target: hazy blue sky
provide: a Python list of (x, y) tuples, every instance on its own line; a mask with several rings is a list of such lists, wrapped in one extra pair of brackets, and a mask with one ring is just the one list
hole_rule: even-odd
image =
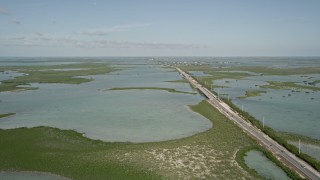
[(281, 56), (286, 55), (293, 56), (302, 55), (315, 56), (320, 55), (320, 0), (173, 0), (116, 0), (112, 1), (106, 0), (0, 0), (0, 56), (150, 56), (268, 56)]

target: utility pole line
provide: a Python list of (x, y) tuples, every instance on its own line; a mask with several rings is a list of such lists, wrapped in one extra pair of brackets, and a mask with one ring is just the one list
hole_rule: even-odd
[[(228, 105), (215, 98), (217, 98), (216, 94), (211, 92), (196, 81), (190, 76), (180, 69), (176, 68), (179, 72), (181, 72), (186, 79), (200, 91), (207, 96), (208, 100), (207, 100), (213, 107), (217, 109), (224, 114), (246, 132), (252, 135), (260, 143), (264, 144), (270, 148), (266, 148), (272, 152), (276, 152), (273, 154), (282, 161), (281, 162), (289, 166), (295, 167), (297, 171), (301, 172), (304, 176), (310, 179), (320, 179), (320, 173), (306, 162), (297, 156), (295, 156), (284, 147), (271, 138), (268, 138), (266, 134), (262, 131), (260, 131), (254, 127), (249, 124), (245, 123), (246, 122), (243, 117), (239, 114), (231, 109)], [(299, 138), (299, 153), (301, 153), (301, 141)], [(241, 111), (244, 111), (244, 107), (242, 103)], [(233, 118), (229, 117), (230, 113), (235, 117)]]

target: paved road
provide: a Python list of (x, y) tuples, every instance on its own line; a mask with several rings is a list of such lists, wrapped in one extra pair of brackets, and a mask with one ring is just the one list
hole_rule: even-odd
[(219, 98), (206, 88), (201, 85), (194, 79), (188, 74), (179, 68), (175, 67), (185, 79), (189, 81), (192, 86), (196, 88), (200, 91), (208, 98), (208, 102), (231, 120), (233, 121), (246, 132), (259, 141), (259, 143), (263, 145), (277, 157), (280, 161), (297, 170), (299, 174), (310, 179), (315, 180), (320, 180), (320, 173), (307, 163), (290, 152), (288, 150), (257, 128), (250, 123), (244, 120), (238, 113), (234, 111), (225, 103), (219, 99)]

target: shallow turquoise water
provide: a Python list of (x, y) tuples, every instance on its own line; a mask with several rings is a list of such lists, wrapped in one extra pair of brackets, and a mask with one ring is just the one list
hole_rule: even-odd
[(0, 179), (5, 180), (68, 180), (68, 179), (63, 177), (47, 173), (31, 172), (6, 172), (0, 171)]
[(268, 179), (279, 180), (279, 179), (284, 180), (290, 180), (290, 179), (283, 170), (271, 161), (259, 151), (253, 150), (252, 150), (248, 152), (244, 158), (245, 162), (249, 168), (256, 170), (257, 173), (262, 176)]
[(211, 122), (198, 114), (191, 111), (187, 105), (196, 104), (204, 98), (200, 95), (180, 94), (157, 90), (139, 90), (111, 91), (107, 89), (118, 87), (159, 87), (172, 88), (181, 91), (193, 92), (189, 84), (185, 83), (176, 83), (164, 82), (181, 79), (181, 76), (176, 72), (169, 72), (169, 69), (161, 68), (161, 66), (145, 65), (125, 65), (130, 68), (104, 75), (89, 76), (95, 81), (78, 85), (58, 84), (32, 84), (33, 87), (40, 87), (36, 90), (19, 92), (8, 92), (0, 93), (0, 113), (16, 112), (17, 115), (1, 119), (0, 124), (0, 128), (7, 129), (22, 127), (48, 126), (63, 129), (73, 129), (84, 134), (86, 136), (95, 139), (100, 139), (106, 141), (120, 141), (141, 142), (160, 141), (185, 137), (207, 130), (212, 126)]
[[(303, 81), (312, 81), (320, 78), (319, 74), (312, 74), (303, 76), (299, 75), (289, 76), (253, 76), (238, 80), (230, 79), (214, 80), (215, 85), (227, 86), (229, 88), (219, 88), (219, 92), (222, 94), (228, 94), (232, 100), (234, 104), (241, 108), (243, 104), (244, 110), (255, 116), (258, 120), (262, 121), (263, 117), (265, 118), (265, 124), (277, 130), (301, 134), (307, 136), (318, 139), (320, 139), (320, 135), (319, 131), (320, 127), (320, 116), (319, 112), (320, 96), (320, 91), (301, 90), (293, 92), (290, 90), (277, 90), (260, 88), (260, 86), (267, 84), (267, 81), (297, 82), (303, 83)], [(263, 90), (268, 92), (259, 96), (242, 99), (237, 98), (245, 95), (245, 90)], [(215, 89), (217, 92), (218, 88)]]

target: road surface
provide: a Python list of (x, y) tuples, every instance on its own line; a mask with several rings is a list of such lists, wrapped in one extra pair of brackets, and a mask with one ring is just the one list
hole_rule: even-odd
[(244, 120), (238, 113), (234, 111), (225, 103), (219, 99), (219, 98), (206, 88), (204, 87), (188, 74), (179, 68), (175, 67), (184, 78), (189, 81), (191, 85), (200, 91), (208, 98), (208, 102), (240, 127), (247, 133), (253, 137), (257, 140), (276, 156), (279, 160), (290, 167), (292, 167), (301, 175), (307, 178), (314, 180), (320, 180), (320, 173), (307, 163), (298, 157), (296, 156), (274, 140), (264, 133), (259, 129), (254, 126), (249, 122)]

